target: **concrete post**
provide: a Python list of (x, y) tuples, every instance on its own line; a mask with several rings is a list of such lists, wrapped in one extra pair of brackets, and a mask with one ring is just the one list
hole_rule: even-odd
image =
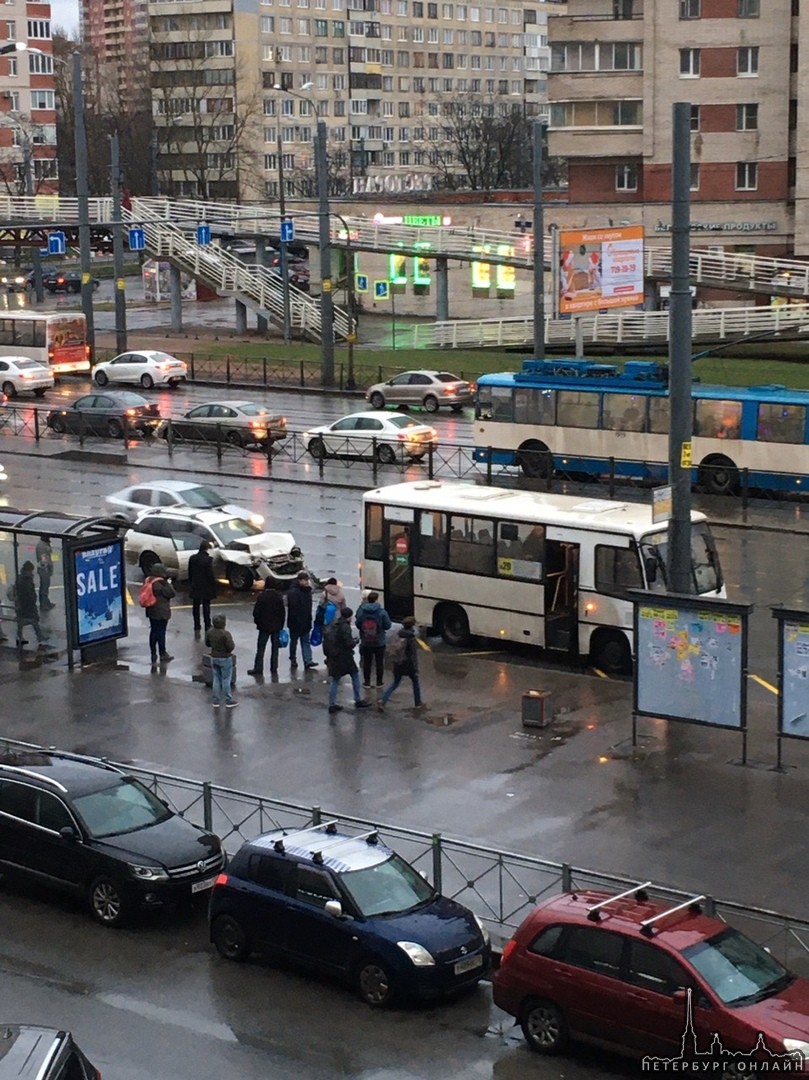
[(182, 332), (183, 327), (182, 310), (182, 283), (180, 269), (173, 264), (170, 264), (170, 294), (171, 328), (173, 332), (178, 333)]
[(445, 321), (449, 319), (448, 263), (448, 259), (444, 256), (436, 257), (436, 316), (439, 321)]
[(238, 299), (234, 301), (235, 305), (235, 328), (237, 333), (244, 334), (247, 332), (247, 309), (244, 303)]
[[(269, 266), (266, 243), (264, 239), (256, 238), (256, 265), (263, 266)], [(264, 316), (256, 315), (256, 328), (260, 333), (267, 334), (269, 327), (268, 319)]]

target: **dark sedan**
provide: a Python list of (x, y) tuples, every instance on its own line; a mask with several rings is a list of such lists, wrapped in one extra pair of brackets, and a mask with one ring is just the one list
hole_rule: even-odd
[(159, 434), (166, 438), (170, 435), (175, 440), (223, 441), (236, 446), (266, 446), (287, 436), (286, 420), (284, 416), (273, 413), (263, 405), (249, 401), (236, 401), (210, 402), (198, 405), (178, 418), (163, 422)]
[[(53, 295), (58, 292), (73, 293), (78, 294), (81, 290), (81, 272), (77, 270), (43, 270), (42, 281), (44, 289)], [(28, 288), (34, 288), (34, 274), (32, 270), (27, 277)], [(94, 291), (100, 287), (100, 279), (93, 277), (91, 283)]]
[(104, 435), (114, 438), (122, 438), (126, 432), (136, 432), (142, 435), (153, 434), (161, 421), (159, 407), (138, 394), (129, 392), (95, 392), (80, 397), (68, 407), (51, 410), (46, 417), (47, 424), (54, 432), (63, 433)]

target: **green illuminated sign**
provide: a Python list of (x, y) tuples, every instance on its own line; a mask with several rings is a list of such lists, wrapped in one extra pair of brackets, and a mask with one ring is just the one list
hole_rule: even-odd
[(393, 253), (389, 257), (389, 281), (394, 284), (402, 285), (407, 283), (407, 259), (405, 255)]
[(442, 224), (442, 217), (438, 215), (406, 215), (401, 219), (404, 225), (417, 228), (422, 227), (440, 227)]

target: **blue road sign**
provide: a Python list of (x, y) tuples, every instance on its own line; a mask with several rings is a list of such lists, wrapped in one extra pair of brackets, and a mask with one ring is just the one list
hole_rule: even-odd
[(280, 229), (280, 238), (282, 243), (290, 243), (294, 241), (294, 222), (291, 220), (286, 220), (281, 222)]
[(385, 300), (389, 298), (389, 282), (386, 280), (374, 280), (374, 295), (376, 299)]
[(197, 226), (196, 234), (197, 236), (197, 243), (201, 245), (206, 245), (211, 243), (211, 230), (210, 225), (205, 224), (201, 224)]
[(369, 285), (368, 275), (356, 273), (355, 278), (355, 288), (358, 293), (367, 293)]
[(129, 229), (128, 239), (129, 241), (129, 249), (133, 251), (145, 250), (145, 236), (144, 229), (139, 227), (133, 227)]
[(64, 255), (66, 250), (66, 241), (64, 232), (58, 231), (48, 233), (48, 255)]

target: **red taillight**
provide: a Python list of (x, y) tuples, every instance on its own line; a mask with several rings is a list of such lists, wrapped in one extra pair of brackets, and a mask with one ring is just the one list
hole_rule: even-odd
[(227, 873), (223, 872), (218, 874), (214, 881), (214, 887), (227, 885), (229, 879)]
[(501, 961), (501, 967), (509, 958), (516, 948), (516, 939), (512, 938), (506, 944), (503, 950)]
[(447, 395), (451, 395), (456, 393), (456, 388), (452, 386), (445, 386), (442, 391)]

